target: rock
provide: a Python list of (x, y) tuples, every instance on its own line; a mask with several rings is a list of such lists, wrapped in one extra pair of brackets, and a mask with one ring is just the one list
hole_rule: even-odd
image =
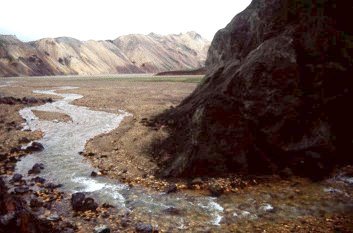
[(15, 173), (12, 178), (11, 181), (13, 182), (17, 182), (21, 181), (23, 176), (21, 174)]
[(165, 189), (165, 193), (167, 193), (168, 194), (177, 192), (178, 188), (177, 188), (176, 184), (172, 184), (170, 185)]
[(79, 192), (77, 193), (72, 194), (71, 200), (71, 204), (73, 208), (75, 211), (79, 211), (83, 209), (83, 205), (85, 198), (85, 194)]
[(41, 163), (37, 163), (33, 165), (32, 170), (31, 168), (28, 172), (28, 174), (38, 174), (40, 173), (43, 168), (44, 170), (44, 165)]
[(214, 184), (209, 187), (209, 191), (211, 192), (211, 195), (217, 197), (223, 194), (224, 190), (225, 189), (221, 186), (217, 184)]
[(17, 153), (21, 151), (21, 146), (19, 146), (11, 148), (10, 153), (12, 154)]
[(45, 186), (44, 187), (48, 189), (52, 189), (51, 190), (61, 187), (62, 187), (62, 184), (55, 184), (50, 182), (50, 183), (45, 184)]
[[(199, 86), (176, 108), (168, 110), (154, 119), (157, 124), (166, 124), (170, 129), (170, 136), (158, 148), (177, 155), (162, 164), (161, 176), (189, 176), (216, 175), (234, 172), (261, 174), (277, 173), (286, 167), (291, 168), (294, 174), (309, 176), (314, 173), (328, 174), (336, 162), (352, 163), (353, 143), (353, 122), (353, 112), (347, 112), (347, 108), (353, 100), (353, 54), (351, 49), (353, 29), (347, 25), (347, 19), (352, 19), (352, 6), (347, 2), (297, 0), (293, 1), (271, 0), (253, 0), (249, 7), (239, 14), (223, 29), (217, 32), (209, 49), (206, 65), (208, 72)], [(298, 162), (306, 161), (305, 173)], [(173, 125), (168, 125), (168, 120), (174, 120)], [(319, 20), (321, 25), (314, 26)]]
[(44, 148), (42, 144), (38, 142), (34, 142), (24, 150), (28, 153), (35, 152), (39, 152), (44, 150)]
[(98, 208), (98, 204), (95, 202), (93, 198), (89, 198), (89, 196), (87, 199), (86, 197), (83, 205), (85, 210), (90, 210), (94, 211)]
[(26, 186), (22, 186), (24, 187), (16, 187), (14, 190), (15, 193), (18, 194), (24, 194), (28, 192), (29, 192), (29, 188)]
[(38, 198), (32, 198), (30, 201), (30, 207), (33, 208), (38, 208), (43, 206), (43, 203), (41, 201), (40, 202)]
[(59, 215), (55, 213), (50, 215), (46, 218), (48, 221), (54, 221), (55, 222), (60, 220), (61, 219)]
[(27, 104), (33, 104), (38, 103), (38, 100), (36, 98), (32, 97), (23, 97), (22, 99), (22, 103)]
[(136, 223), (135, 230), (138, 233), (153, 233), (153, 228), (151, 224), (138, 223), (137, 225)]
[(103, 203), (102, 206), (104, 208), (114, 208), (114, 206), (108, 203)]
[(279, 174), (281, 177), (282, 178), (287, 179), (293, 176), (293, 173), (291, 169), (287, 167), (285, 168), (279, 172)]
[(45, 183), (46, 179), (45, 179), (41, 177), (37, 177), (33, 178), (30, 180), (36, 183), (41, 183), (41, 184)]
[(131, 222), (129, 219), (124, 217), (124, 218), (121, 219), (120, 224), (121, 226), (125, 228), (129, 226)]
[(172, 215), (181, 215), (182, 213), (183, 212), (179, 209), (174, 207), (170, 207), (162, 211), (164, 212), (164, 213)]
[(94, 171), (91, 172), (91, 177), (95, 177), (99, 175)]
[(275, 208), (271, 205), (269, 204), (263, 204), (263, 205), (259, 207), (259, 211), (262, 212), (275, 212)]
[(72, 194), (71, 200), (71, 204), (74, 210), (77, 211), (85, 211), (90, 210), (94, 211), (98, 208), (98, 204), (96, 203), (95, 203), (94, 199), (88, 197), (87, 199), (85, 196), (85, 194), (79, 192), (77, 193)]
[(28, 210), (25, 206), (25, 201), (20, 196), (16, 196), (9, 194), (4, 182), (0, 176), (0, 215), (0, 232), (17, 232), (21, 233), (28, 232), (34, 233), (47, 232), (59, 232), (51, 224), (38, 218)]
[(97, 233), (110, 233), (110, 228), (108, 226), (104, 225), (100, 226), (98, 226), (94, 228), (94, 232)]
[(15, 212), (14, 214), (13, 212), (8, 214), (2, 215), (0, 217), (0, 226), (2, 225), (4, 226), (9, 225), (11, 221), (15, 220)]
[(191, 185), (199, 185), (203, 183), (202, 179), (198, 177), (199, 178), (195, 178), (191, 181)]

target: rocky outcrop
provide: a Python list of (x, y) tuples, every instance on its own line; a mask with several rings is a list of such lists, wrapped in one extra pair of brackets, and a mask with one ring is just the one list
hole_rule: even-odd
[(16, 232), (19, 233), (33, 233), (56, 232), (61, 232), (53, 228), (50, 222), (40, 219), (39, 219), (28, 210), (25, 201), (19, 197), (9, 194), (4, 182), (0, 176), (0, 233)]
[(170, 125), (171, 137), (162, 143), (164, 150), (156, 150), (156, 157), (171, 158), (164, 163), (162, 175), (169, 176), (218, 175), (228, 172), (270, 173), (291, 169), (297, 174), (319, 177), (327, 172), (335, 162), (352, 161), (350, 154), (353, 152), (353, 113), (348, 109), (353, 100), (353, 28), (348, 23), (352, 16), (352, 4), (342, 1), (318, 0), (314, 1), (294, 0), (253, 0), (249, 7), (235, 17), (226, 27), (217, 33), (211, 45), (206, 62), (208, 73), (196, 90), (177, 107), (157, 117), (155, 123)]
[(175, 70), (183, 70), (198, 69), (204, 65), (209, 45), (209, 42), (193, 31), (184, 34), (163, 36), (152, 33), (148, 35), (132, 35), (122, 36), (114, 40), (98, 41), (91, 40), (87, 41), (80, 41), (76, 39), (66, 37), (54, 38), (46, 38), (27, 43), (22, 42), (14, 36), (0, 35), (0, 76), (27, 76), (50, 75), (85, 75), (106, 74), (129, 73), (154, 73)]

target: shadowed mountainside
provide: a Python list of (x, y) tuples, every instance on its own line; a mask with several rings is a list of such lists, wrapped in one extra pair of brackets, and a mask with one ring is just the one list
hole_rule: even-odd
[(83, 75), (129, 73), (153, 73), (177, 70), (184, 70), (197, 69), (204, 66), (209, 42), (193, 31), (183, 34), (162, 36), (152, 33), (148, 35), (133, 34), (119, 37), (116, 40), (98, 41), (91, 40), (87, 41), (80, 41), (73, 38), (64, 37), (56, 38), (47, 38), (36, 41), (25, 43), (20, 41), (14, 36), (0, 35), (0, 76), (27, 76), (50, 75), (61, 75), (74, 74)]
[(265, 173), (282, 172), (298, 174), (318, 178), (325, 174), (338, 162), (352, 162), (351, 154), (353, 150), (353, 113), (347, 110), (353, 101), (353, 28), (349, 24), (352, 14), (353, 6), (350, 2), (325, 0), (310, 1), (298, 0), (253, 0), (249, 7), (235, 17), (226, 27), (217, 33), (210, 47), (206, 64), (208, 73), (196, 90), (177, 107), (166, 112), (155, 119), (156, 124), (169, 126), (171, 135), (166, 141), (155, 143), (163, 150), (157, 150), (155, 154), (164, 160), (162, 176), (181, 176), (220, 175), (228, 172)]

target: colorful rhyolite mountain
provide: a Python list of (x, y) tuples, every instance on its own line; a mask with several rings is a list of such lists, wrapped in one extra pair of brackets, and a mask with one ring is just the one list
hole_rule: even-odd
[(6, 35), (0, 35), (0, 76), (28, 76), (51, 75), (86, 75), (105, 74), (128, 73), (155, 73), (176, 70), (190, 70), (197, 69), (204, 66), (205, 61), (210, 42), (203, 38), (198, 34), (194, 32), (188, 32), (184, 34), (170, 35), (163, 36), (151, 33), (147, 35), (133, 34), (119, 37), (114, 40), (96, 41), (92, 40), (86, 41), (82, 41), (72, 38), (65, 37), (55, 38), (46, 38), (31, 42), (23, 42), (19, 40), (14, 36)]

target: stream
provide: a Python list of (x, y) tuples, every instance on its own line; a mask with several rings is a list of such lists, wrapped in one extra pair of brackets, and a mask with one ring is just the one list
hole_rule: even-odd
[[(115, 206), (121, 210), (138, 212), (138, 215), (146, 215), (148, 220), (158, 219), (158, 222), (166, 222), (174, 223), (174, 227), (182, 228), (187, 225), (190, 220), (189, 215), (197, 216), (198, 224), (205, 225), (218, 225), (222, 218), (223, 208), (218, 204), (214, 198), (208, 197), (195, 197), (178, 194), (152, 193), (148, 193), (142, 188), (131, 188), (114, 180), (104, 177), (90, 177), (91, 172), (95, 170), (78, 152), (84, 151), (84, 146), (88, 140), (96, 136), (110, 131), (118, 127), (121, 122), (129, 113), (122, 111), (118, 114), (90, 110), (89, 108), (71, 104), (72, 101), (84, 97), (77, 94), (65, 94), (57, 93), (56, 90), (72, 90), (76, 87), (62, 87), (55, 90), (37, 90), (33, 93), (59, 96), (63, 98), (57, 101), (39, 106), (25, 108), (20, 111), (20, 115), (27, 121), (24, 124), (24, 130), (41, 130), (44, 134), (42, 139), (37, 141), (45, 147), (43, 151), (26, 156), (19, 161), (16, 166), (16, 172), (25, 176), (35, 163), (43, 163), (45, 168), (41, 173), (40, 176), (46, 179), (63, 185), (61, 189), (69, 193), (80, 192), (85, 192), (92, 196), (100, 203), (108, 203)], [(64, 122), (40, 120), (34, 115), (33, 110), (62, 113), (66, 114), (71, 117), (72, 121)], [(182, 210), (183, 214), (179, 216), (171, 215), (166, 214), (166, 210), (171, 207)]]
[[(69, 193), (86, 192), (100, 203), (108, 203), (123, 211), (130, 211), (156, 225), (168, 224), (171, 228), (186, 229), (190, 226), (207, 227), (221, 227), (225, 222), (237, 224), (240, 220), (269, 221), (286, 220), (308, 215), (315, 216), (333, 212), (348, 213), (353, 211), (352, 196), (352, 177), (335, 177), (321, 183), (315, 183), (304, 186), (289, 185), (274, 187), (268, 186), (241, 194), (224, 195), (218, 198), (188, 195), (180, 193), (167, 194), (160, 192), (147, 191), (141, 187), (130, 187), (117, 181), (102, 176), (94, 177), (89, 176), (94, 169), (79, 153), (83, 151), (87, 141), (98, 135), (107, 133), (118, 127), (121, 122), (129, 113), (122, 111), (117, 114), (99, 111), (93, 111), (88, 108), (71, 104), (74, 100), (84, 97), (77, 94), (63, 94), (56, 91), (69, 90), (74, 90), (76, 87), (61, 87), (54, 90), (37, 90), (33, 93), (60, 96), (62, 99), (39, 106), (25, 108), (20, 111), (20, 115), (25, 119), (24, 130), (40, 130), (45, 134), (39, 142), (44, 146), (44, 150), (24, 157), (17, 163), (16, 172), (28, 177), (27, 173), (35, 163), (43, 163), (45, 168), (41, 173), (40, 176), (50, 181), (62, 184), (61, 190)], [(71, 121), (65, 122), (40, 120), (34, 115), (33, 110), (62, 113), (71, 117)], [(178, 214), (171, 214), (167, 212), (171, 207), (180, 210)]]

